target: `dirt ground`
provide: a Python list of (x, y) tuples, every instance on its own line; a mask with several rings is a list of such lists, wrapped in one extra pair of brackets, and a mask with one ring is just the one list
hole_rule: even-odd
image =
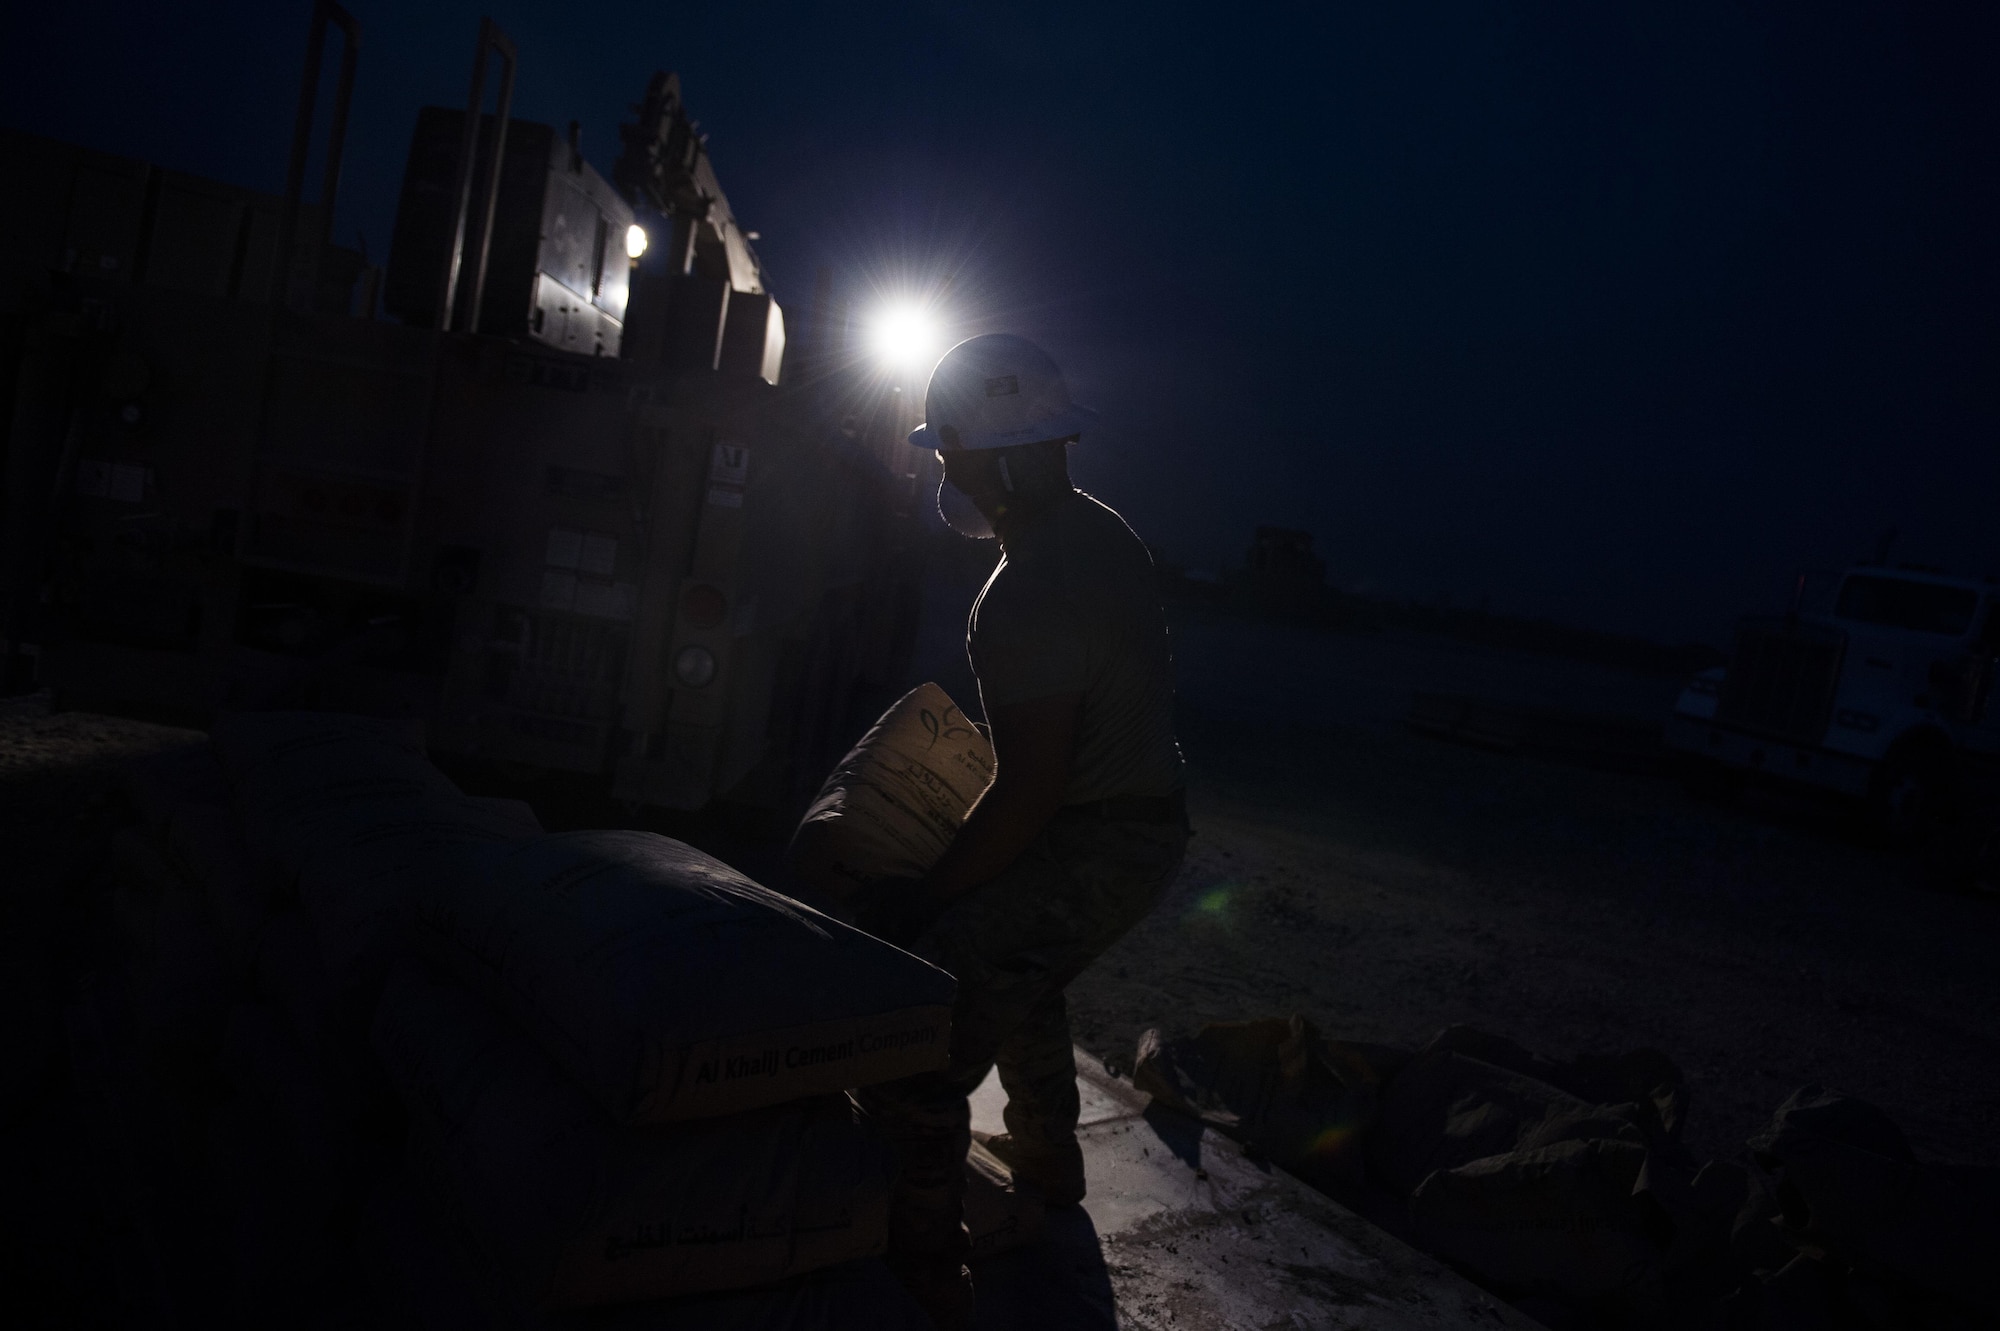
[[(1379, 727), (1311, 727), (1189, 705), (1183, 723), (1198, 834), (1179, 880), (1157, 912), (1072, 986), (1070, 1007), (1079, 1044), (1127, 1068), (1140, 1031), (1191, 1032), (1204, 1022), (1301, 1011), (1333, 1035), (1414, 1046), (1452, 1022), (1473, 1022), (1550, 1055), (1655, 1045), (1683, 1066), (1694, 1090), (1689, 1143), (1701, 1154), (1733, 1155), (1792, 1089), (1815, 1081), (1881, 1104), (1927, 1156), (2000, 1165), (2000, 990), (1991, 981), (2000, 942), (2000, 901), (1925, 888), (1905, 859), (1865, 847), (1847, 834), (1839, 812), (1765, 797), (1726, 809), (1694, 802), (1663, 776), (1609, 773), (1449, 744)], [(67, 841), (125, 759), (185, 734), (118, 718), (22, 711), (0, 717), (0, 843), (9, 1013), (35, 1015), (10, 1032), (8, 1108), (18, 1108), (19, 1075), (57, 1052), (51, 979), (63, 946), (55, 893)]]
[(1841, 810), (1763, 795), (1723, 809), (1693, 801), (1669, 777), (1600, 772), (1371, 728), (1308, 729), (1231, 713), (1190, 711), (1183, 721), (1197, 835), (1180, 878), (1159, 909), (1071, 988), (1071, 1012), (1080, 1045), (1129, 1065), (1138, 1034), (1150, 1025), (1178, 1035), (1208, 1022), (1300, 1011), (1335, 1036), (1416, 1046), (1447, 1023), (1473, 1023), (1552, 1056), (1654, 1045), (1680, 1063), (1692, 1086), (1689, 1143), (1701, 1155), (1732, 1156), (1793, 1089), (1814, 1082), (1870, 1100), (1894, 1115), (1921, 1154), (1968, 1163), (2000, 1165), (2000, 993), (1991, 980), (2000, 945), (2000, 900), (1925, 888), (1909, 860), (1860, 845)]

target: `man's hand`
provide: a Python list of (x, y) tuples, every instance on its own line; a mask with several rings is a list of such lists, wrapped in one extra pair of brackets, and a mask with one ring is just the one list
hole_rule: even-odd
[(923, 882), (926, 895), (941, 906), (1002, 872), (1034, 841), (1062, 803), (1072, 770), (1083, 695), (1079, 692), (1052, 696), (994, 709), (989, 718), (995, 765), (995, 778), (973, 807), (954, 842)]

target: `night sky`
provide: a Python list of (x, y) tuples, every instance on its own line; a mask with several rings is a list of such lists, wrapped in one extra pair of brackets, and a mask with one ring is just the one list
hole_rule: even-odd
[[(1046, 343), (1105, 421), (1076, 456), (1081, 482), (1120, 508), (1163, 557), (1203, 570), (1238, 562), (1256, 522), (1308, 527), (1341, 585), (1649, 634), (1721, 640), (1734, 615), (1780, 604), (1796, 568), (1839, 566), (1897, 528), (1896, 557), (2000, 574), (1993, 516), (2000, 497), (1996, 35), (1992, 5), (1441, 3), (1087, 10), (1071, 4), (826, 7), (598, 3), (354, 4), (365, 31), (337, 237), (384, 259), (407, 138), (421, 104), (462, 105), (477, 18), (489, 11), (520, 45), (517, 117), (582, 125), (586, 153), (608, 176), (620, 122), (655, 68), (677, 69), (737, 214), (752, 230), (796, 332), (822, 263), (857, 293), (946, 291), (958, 331), (1019, 330)], [(304, 0), (251, 3), (10, 5), (0, 46), (0, 122), (241, 184), (280, 189), (310, 5)]]

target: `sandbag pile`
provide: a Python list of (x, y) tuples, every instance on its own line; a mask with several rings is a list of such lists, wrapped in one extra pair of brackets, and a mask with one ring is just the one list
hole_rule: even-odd
[(137, 822), (116, 835), (108, 907), (145, 1082), (118, 1091), (141, 1102), (184, 1160), (175, 1219), (216, 1270), (177, 1269), (174, 1276), (229, 1319), (320, 1318), (338, 1307), (387, 1325), (728, 1325), (786, 1327), (922, 1325), (901, 1292), (853, 1262), (883, 1249), (891, 1159), (846, 1089), (943, 1065), (954, 983), (934, 967), (772, 892), (679, 841), (635, 832), (545, 834), (525, 804), (468, 797), (428, 761), (416, 726), (332, 714), (274, 713), (225, 718), (208, 742), (135, 765), (126, 784)]
[(1194, 1036), (1169, 1042), (1150, 1030), (1141, 1039), (1133, 1082), (1163, 1107), (1199, 1117), (1461, 1269), (1551, 1325), (1731, 1328), (1972, 1327), (2000, 1319), (2000, 1289), (1989, 1257), (2000, 1237), (2000, 1178), (1917, 1161), (1891, 1120), (1867, 1104), (1808, 1086), (1784, 1104), (1744, 1161), (1696, 1161), (1680, 1143), (1689, 1096), (1677, 1067), (1653, 1049), (1559, 1063), (1473, 1027), (1451, 1027), (1416, 1052), (1329, 1039), (1297, 1017), (1210, 1025)]

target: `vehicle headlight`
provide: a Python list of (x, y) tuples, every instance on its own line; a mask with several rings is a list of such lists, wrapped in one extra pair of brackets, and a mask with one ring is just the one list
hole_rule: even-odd
[(703, 688), (713, 681), (717, 673), (717, 662), (715, 656), (708, 648), (698, 645), (688, 645), (677, 652), (673, 659), (673, 674), (678, 684), (688, 688)]

